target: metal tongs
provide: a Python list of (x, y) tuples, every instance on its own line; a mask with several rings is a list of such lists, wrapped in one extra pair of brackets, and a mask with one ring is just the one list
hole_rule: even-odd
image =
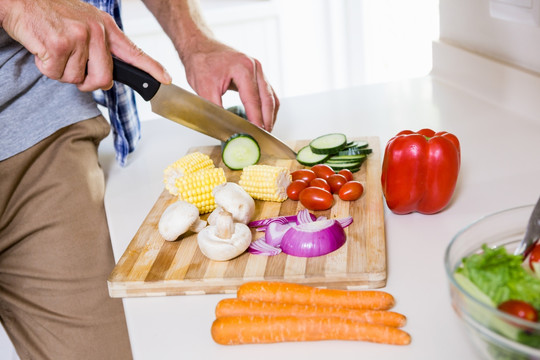
[(539, 240), (540, 236), (540, 198), (536, 204), (530, 217), (524, 237), (514, 253), (516, 255), (523, 255), (524, 258), (526, 258), (532, 249), (535, 244)]

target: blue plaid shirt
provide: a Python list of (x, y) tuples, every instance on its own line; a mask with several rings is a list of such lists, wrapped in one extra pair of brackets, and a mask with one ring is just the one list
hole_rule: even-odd
[[(115, 82), (113, 86), (110, 90), (104, 91), (98, 90), (93, 93), (95, 99), (99, 104), (108, 108), (110, 122), (112, 127), (114, 139), (114, 145), (116, 152), (116, 158), (121, 166), (127, 165), (127, 159), (129, 154), (133, 152), (141, 136), (140, 129), (140, 123), (135, 101), (135, 95), (132, 89), (121, 83)], [(122, 24), (120, 14), (120, 5), (119, 0), (84, 0), (84, 1), (97, 7), (113, 16), (118, 26), (122, 29)]]

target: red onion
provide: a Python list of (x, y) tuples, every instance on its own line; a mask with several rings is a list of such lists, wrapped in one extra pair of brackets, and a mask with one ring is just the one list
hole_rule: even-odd
[(307, 209), (302, 209), (304, 210), (301, 210), (297, 213), (296, 224), (300, 224), (312, 222), (316, 220), (316, 219), (315, 215), (311, 214)]
[(283, 252), (290, 255), (301, 257), (314, 257), (324, 255), (332, 252), (340, 248), (346, 242), (346, 235), (339, 221), (331, 219), (329, 220), (323, 220), (300, 224), (292, 225), (290, 229), (284, 234), (280, 246)]
[(293, 215), (289, 216), (281, 216), (252, 221), (247, 225), (250, 227), (256, 227), (256, 228), (268, 226), (270, 223), (277, 222), (284, 224), (289, 222), (292, 221), (296, 221), (297, 216), (296, 215)]
[(281, 251), (281, 249), (277, 247), (272, 246), (266, 243), (263, 238), (261, 238), (251, 243), (249, 247), (249, 251), (251, 254), (264, 255), (271, 256), (279, 254)]
[(273, 222), (266, 227), (265, 238), (266, 243), (272, 246), (279, 246), (284, 234), (292, 227), (293, 223), (282, 224), (277, 222)]
[(344, 218), (336, 219), (336, 221), (338, 221), (343, 228), (345, 228), (350, 225), (352, 224), (353, 220), (352, 216), (351, 216)]
[[(247, 225), (250, 227), (257, 228), (257, 231), (265, 231), (267, 226), (271, 223), (276, 222), (283, 224), (286, 224), (290, 222), (298, 222), (298, 215), (292, 215), (288, 216), (281, 216), (252, 221)], [(313, 222), (317, 217), (314, 215), (309, 213), (309, 211), (305, 210), (308, 214), (302, 215), (302, 221), (309, 221), (305, 217), (307, 216), (312, 219)], [(298, 213), (300, 214), (304, 209)]]

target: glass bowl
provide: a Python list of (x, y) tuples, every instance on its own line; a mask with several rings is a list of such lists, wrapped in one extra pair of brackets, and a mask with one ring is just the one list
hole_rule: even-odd
[(445, 255), (445, 268), (449, 283), (452, 306), (469, 333), (468, 337), (482, 356), (487, 359), (540, 360), (540, 348), (525, 345), (515, 339), (519, 336), (521, 340), (527, 336), (540, 337), (540, 322), (533, 323), (502, 312), (467, 292), (454, 277), (454, 272), (461, 264), (462, 258), (481, 251), (481, 245), (486, 244), (490, 247), (505, 247), (511, 254), (516, 249), (524, 235), (527, 224), (534, 205), (527, 205), (506, 210), (491, 214), (476, 221), (458, 232), (447, 247)]

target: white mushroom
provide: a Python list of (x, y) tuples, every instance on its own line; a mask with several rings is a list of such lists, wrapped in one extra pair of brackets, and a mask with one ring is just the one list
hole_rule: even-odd
[(166, 208), (161, 217), (158, 226), (159, 232), (164, 239), (168, 241), (173, 241), (183, 234), (190, 230), (194, 232), (199, 232), (206, 226), (207, 222), (199, 218), (199, 209), (194, 205), (185, 201), (180, 200), (173, 203)]
[(197, 237), (199, 247), (202, 253), (212, 260), (219, 261), (226, 261), (236, 257), (244, 252), (250, 245), (252, 236), (251, 231), (248, 226), (242, 223), (234, 223), (232, 215), (224, 210), (220, 215), (216, 217), (216, 224), (208, 226), (198, 233)]
[(221, 214), (224, 210), (232, 214), (234, 221), (246, 224), (252, 219), (255, 211), (255, 203), (252, 197), (238, 184), (231, 182), (226, 182), (228, 183), (221, 184), (215, 187), (212, 192), (217, 206), (213, 213), (209, 215), (208, 223), (212, 225), (214, 224), (214, 219)]

